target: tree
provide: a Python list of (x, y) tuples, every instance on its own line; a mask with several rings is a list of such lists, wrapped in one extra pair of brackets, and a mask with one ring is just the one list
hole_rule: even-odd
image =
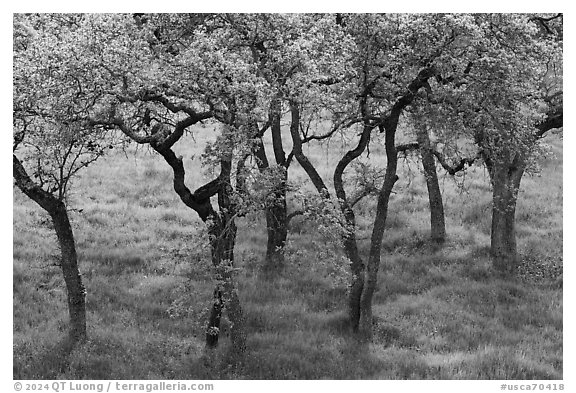
[(83, 119), (98, 108), (94, 103), (101, 95), (95, 80), (91, 80), (89, 75), (82, 75), (75, 67), (75, 58), (83, 55), (83, 49), (74, 44), (84, 40), (83, 17), (78, 15), (28, 15), (14, 14), (13, 117), (13, 176), (17, 187), (50, 215), (56, 233), (61, 254), (60, 265), (66, 286), (70, 321), (70, 337), (73, 343), (86, 339), (86, 318), (85, 299), (86, 293), (79, 270), (76, 247), (67, 207), (67, 198), (71, 182), (78, 172), (102, 156), (108, 147), (113, 147), (101, 128), (88, 126)]
[[(297, 212), (288, 213), (286, 200), (288, 187), (288, 170), (295, 158), (311, 178), (317, 189), (325, 189), (317, 172), (302, 150), (302, 145), (316, 138), (299, 137), (306, 119), (317, 114), (314, 112), (330, 108), (322, 99), (327, 96), (328, 80), (341, 77), (340, 50), (348, 44), (342, 32), (334, 28), (331, 15), (289, 14), (225, 14), (214, 23), (224, 39), (218, 44), (244, 57), (254, 67), (256, 74), (264, 83), (259, 89), (267, 105), (261, 108), (250, 120), (255, 142), (253, 152), (258, 169), (269, 185), (266, 190), (270, 193), (265, 199), (265, 209), (268, 237), (265, 268), (272, 272), (282, 266), (289, 221)], [(289, 124), (292, 146), (292, 150), (286, 154), (282, 131), (283, 118), (286, 111), (290, 114)], [(262, 138), (269, 129), (271, 134), (274, 165), (269, 159)]]
[(429, 89), (434, 111), (441, 114), (433, 118), (453, 136), (466, 134), (478, 147), (478, 155), (486, 165), (492, 186), (493, 198), (491, 241), (491, 251), (494, 267), (505, 274), (513, 273), (518, 263), (514, 220), (519, 187), (523, 175), (532, 165), (540, 148), (540, 140), (549, 130), (562, 127), (562, 89), (561, 85), (562, 39), (560, 34), (562, 21), (561, 14), (548, 17), (518, 14), (487, 14), (481, 15), (452, 16), (461, 20), (466, 28), (459, 33), (457, 41), (462, 49), (460, 59), (468, 65), (458, 69), (449, 76), (439, 77), (435, 86)]
[[(96, 68), (107, 80), (106, 97), (103, 101), (104, 109), (89, 119), (90, 124), (119, 130), (133, 142), (149, 145), (172, 168), (174, 189), (184, 204), (195, 212), (206, 225), (208, 231), (212, 262), (216, 273), (217, 282), (214, 292), (214, 299), (206, 331), (206, 348), (215, 348), (219, 342), (220, 321), (223, 310), (227, 309), (231, 323), (231, 340), (235, 352), (240, 353), (246, 348), (242, 309), (235, 284), (234, 251), (236, 228), (235, 220), (238, 214), (232, 175), (235, 157), (243, 154), (243, 146), (246, 142), (244, 115), (253, 108), (254, 89), (248, 89), (253, 79), (241, 59), (231, 53), (225, 53), (215, 44), (219, 38), (215, 32), (206, 33), (205, 20), (194, 15), (166, 15), (135, 16), (129, 15), (90, 15), (94, 40), (91, 49), (94, 55), (106, 53)], [(210, 119), (220, 125), (221, 133), (214, 143), (206, 145), (205, 161), (220, 172), (217, 177), (193, 191), (186, 185), (186, 173), (182, 157), (175, 153), (173, 146), (183, 138), (190, 127)], [(218, 211), (214, 208), (211, 199), (217, 197)], [(182, 38), (176, 42), (171, 40), (175, 34)]]
[[(397, 167), (398, 153), (395, 143), (397, 129), (405, 110), (412, 105), (420, 91), (427, 88), (430, 80), (442, 72), (443, 61), (453, 49), (454, 35), (459, 26), (441, 15), (348, 15), (340, 19), (345, 21), (345, 28), (356, 40), (355, 66), (357, 75), (355, 92), (347, 97), (355, 97), (356, 106), (351, 113), (353, 119), (346, 124), (362, 124), (362, 131), (358, 146), (346, 154), (338, 164), (334, 173), (335, 188), (351, 230), (345, 242), (350, 257), (353, 276), (351, 286), (349, 306), (352, 328), (360, 332), (363, 338), (370, 339), (372, 332), (372, 298), (377, 286), (377, 275), (381, 260), (381, 244), (383, 239), (390, 197), (397, 178)], [(376, 129), (385, 134), (386, 168), (383, 183), (378, 194), (378, 200), (372, 233), (368, 260), (366, 265), (359, 256), (353, 231), (354, 225), (354, 215), (342, 185), (342, 175), (348, 164), (361, 155), (370, 142), (370, 133)]]

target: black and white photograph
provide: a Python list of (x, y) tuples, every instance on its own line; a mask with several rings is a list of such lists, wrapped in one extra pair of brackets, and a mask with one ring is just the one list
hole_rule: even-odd
[[(564, 383), (563, 250), (563, 12), (406, 13), (374, 12), (279, 12), (123, 13), (12, 13), (12, 116), (13, 138), (12, 240), (12, 347), (9, 389), (57, 391), (127, 391), (117, 381), (155, 381), (153, 391), (218, 390), (218, 381), (339, 380), (442, 380), (493, 381), (484, 391), (571, 391)], [(148, 385), (135, 385), (133, 391), (147, 391)]]

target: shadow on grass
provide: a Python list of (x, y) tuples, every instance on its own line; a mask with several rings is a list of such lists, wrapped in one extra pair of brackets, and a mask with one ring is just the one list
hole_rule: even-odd
[(57, 379), (59, 375), (66, 372), (70, 363), (70, 356), (73, 350), (83, 344), (76, 344), (67, 336), (49, 345), (39, 348), (29, 348), (32, 346), (29, 342), (23, 344), (22, 347), (14, 346), (13, 379)]

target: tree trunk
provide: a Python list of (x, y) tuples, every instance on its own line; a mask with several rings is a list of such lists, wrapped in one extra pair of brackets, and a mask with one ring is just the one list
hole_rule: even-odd
[(518, 191), (524, 170), (522, 166), (496, 164), (489, 169), (493, 188), (493, 202), (491, 236), (491, 253), (493, 265), (495, 269), (505, 274), (513, 274), (518, 265), (518, 261), (515, 230), (515, 213)]
[(286, 191), (285, 182), (283, 182), (275, 193), (273, 202), (267, 206), (265, 211), (267, 228), (267, 240), (266, 261), (264, 270), (268, 272), (277, 272), (284, 266), (284, 249), (287, 237), (287, 216)]
[(397, 154), (395, 146), (395, 137), (396, 123), (386, 129), (385, 144), (387, 160), (387, 164), (384, 182), (379, 193), (375, 220), (371, 240), (369, 259), (366, 268), (366, 277), (360, 301), (360, 310), (359, 331), (361, 338), (367, 341), (372, 340), (372, 327), (373, 323), (372, 306), (372, 301), (377, 283), (377, 276), (380, 264), (381, 254), (381, 246), (383, 238), (387, 216), (389, 201), (392, 190), (398, 178), (396, 174), (397, 168)]
[(244, 330), (243, 314), (235, 283), (233, 266), (234, 256), (233, 252), (235, 243), (236, 233), (236, 227), (233, 221), (229, 221), (224, 225), (219, 217), (210, 226), (211, 247), (212, 261), (217, 273), (217, 283), (213, 293), (214, 299), (210, 315), (206, 332), (206, 345), (209, 349), (217, 347), (219, 339), (221, 318), (224, 308), (228, 313), (229, 319), (231, 324), (230, 333), (233, 348), (235, 353), (240, 353), (244, 351), (246, 338)]
[(351, 271), (352, 275), (348, 300), (348, 312), (350, 324), (353, 332), (357, 332), (358, 330), (361, 311), (360, 308), (360, 302), (364, 284), (364, 263), (358, 251), (357, 242), (355, 234), (355, 215), (348, 201), (343, 182), (343, 174), (348, 165), (362, 154), (368, 145), (373, 127), (365, 125), (358, 144), (356, 148), (347, 152), (338, 163), (335, 169), (333, 178), (336, 196), (339, 201), (341, 210), (345, 219), (347, 228), (347, 232), (344, 236), (344, 250), (348, 259), (351, 261)]
[(67, 291), (68, 302), (70, 321), (70, 337), (75, 342), (86, 340), (86, 319), (85, 296), (86, 294), (78, 267), (77, 255), (73, 233), (65, 206), (62, 202), (58, 201), (55, 206), (54, 210), (49, 211), (56, 232), (61, 253), (61, 266)]
[(61, 266), (67, 291), (68, 308), (70, 319), (70, 338), (74, 343), (85, 340), (87, 335), (86, 328), (85, 289), (82, 282), (78, 267), (78, 261), (74, 238), (65, 204), (53, 195), (42, 188), (31, 180), (19, 159), (13, 154), (13, 174), (16, 184), (22, 192), (48, 212), (52, 220), (61, 252)]
[(436, 170), (436, 164), (434, 156), (431, 150), (430, 138), (427, 130), (423, 128), (417, 128), (417, 140), (420, 147), (421, 158), (425, 175), (429, 198), (431, 230), (431, 239), (435, 242), (440, 244), (444, 242), (446, 238), (445, 220), (443, 203)]
[[(351, 232), (344, 237), (344, 248), (346, 256), (351, 262), (351, 269), (352, 277), (349, 289), (348, 302), (348, 314), (351, 328), (353, 332), (357, 332), (359, 327), (361, 311), (360, 309), (361, 299), (364, 283), (364, 263), (359, 254), (357, 244), (355, 233)], [(355, 230), (354, 226), (351, 230)]]
[(291, 100), (290, 103), (291, 121), (290, 130), (293, 146), (292, 152), (297, 161), (307, 174), (314, 186), (322, 198), (329, 198), (329, 194), (328, 189), (320, 175), (314, 166), (303, 152), (302, 147), (302, 141), (300, 137), (300, 105), (295, 101)]
[[(269, 273), (278, 271), (284, 265), (284, 249), (287, 237), (287, 222), (288, 224), (286, 197), (287, 171), (283, 171), (281, 179), (274, 179), (277, 183), (272, 195), (267, 202), (265, 206), (265, 211), (267, 234), (267, 245), (264, 271)], [(262, 139), (258, 138), (254, 153), (259, 171), (262, 173), (271, 170)], [(279, 121), (274, 128), (273, 138), (273, 142), (276, 147), (275, 152), (279, 150), (282, 151), (281, 144), (278, 140), (281, 136), (279, 132)], [(278, 152), (276, 159), (282, 162), (283, 153)]]
[(246, 346), (246, 335), (244, 329), (244, 320), (243, 313), (236, 287), (234, 273), (234, 249), (237, 229), (234, 218), (234, 207), (230, 199), (232, 190), (230, 182), (231, 174), (231, 160), (221, 160), (221, 171), (219, 179), (220, 187), (218, 193), (218, 202), (221, 214), (213, 214), (208, 222), (211, 247), (212, 261), (217, 273), (217, 283), (214, 293), (214, 301), (206, 332), (206, 347), (211, 348), (217, 347), (220, 329), (220, 322), (223, 309), (227, 310), (231, 325), (230, 333), (233, 351), (237, 354), (243, 353)]

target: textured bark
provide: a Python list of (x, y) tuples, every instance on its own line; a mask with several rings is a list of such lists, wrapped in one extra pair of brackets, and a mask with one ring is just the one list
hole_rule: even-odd
[(57, 202), (54, 209), (49, 212), (53, 222), (61, 252), (61, 267), (66, 285), (70, 320), (70, 336), (74, 342), (82, 341), (86, 339), (86, 317), (85, 298), (86, 294), (78, 267), (78, 261), (73, 232), (69, 220), (65, 205), (61, 202)]
[(286, 158), (282, 143), (281, 126), (281, 102), (279, 98), (273, 100), (270, 110), (271, 110), (271, 124), (272, 142), (275, 159), (276, 163), (281, 166), (286, 167)]
[(266, 261), (264, 268), (265, 272), (276, 272), (283, 268), (284, 262), (284, 249), (287, 237), (287, 211), (285, 187), (281, 187), (273, 197), (274, 202), (266, 207), (266, 213), (265, 211), (267, 230), (267, 238)]
[(355, 215), (351, 206), (348, 201), (343, 182), (343, 173), (350, 163), (364, 152), (369, 142), (371, 132), (373, 127), (366, 125), (363, 130), (358, 144), (356, 148), (347, 152), (338, 163), (335, 169), (333, 178), (334, 182), (335, 192), (340, 204), (340, 207), (346, 222), (347, 230), (343, 240), (345, 253), (347, 257), (351, 262), (351, 268), (352, 276), (348, 301), (348, 311), (350, 323), (352, 330), (356, 332), (358, 330), (360, 315), (360, 304), (361, 296), (364, 284), (364, 263), (359, 253), (357, 243), (355, 231)]
[(214, 348), (218, 345), (222, 312), (226, 309), (229, 319), (231, 323), (230, 334), (233, 347), (236, 353), (242, 353), (245, 349), (245, 337), (242, 308), (238, 297), (233, 270), (234, 263), (234, 249), (236, 234), (236, 227), (233, 221), (228, 216), (226, 221), (222, 220), (221, 217), (216, 217), (211, 221), (209, 229), (210, 236), (212, 261), (217, 271), (217, 283), (213, 293), (214, 299), (206, 331), (206, 346), (209, 348)]
[[(267, 243), (266, 256), (264, 270), (269, 273), (276, 272), (281, 269), (284, 263), (284, 249), (287, 237), (287, 233), (288, 219), (286, 197), (287, 183), (287, 171), (283, 171), (282, 178), (277, 179), (277, 184), (265, 207), (265, 211), (267, 234)], [(272, 116), (271, 124), (272, 126), (272, 138), (276, 162), (283, 168), (286, 163), (281, 141), (280, 124), (280, 118), (278, 113), (278, 116)], [(271, 169), (266, 153), (262, 139), (258, 138), (254, 153), (259, 171), (263, 173)]]
[(431, 238), (434, 242), (442, 243), (446, 240), (445, 218), (442, 197), (439, 185), (434, 155), (431, 149), (430, 138), (426, 129), (420, 128), (417, 131), (417, 139), (419, 147), (428, 190), (430, 211), (431, 233)]
[(63, 202), (34, 183), (27, 174), (24, 167), (15, 155), (13, 155), (13, 175), (17, 185), (22, 192), (49, 213), (53, 223), (61, 253), (61, 267), (67, 291), (67, 297), (70, 322), (70, 337), (73, 342), (85, 341), (87, 335), (86, 328), (85, 290), (78, 267), (78, 261), (74, 237), (66, 208)]
[(206, 332), (206, 347), (211, 348), (217, 347), (220, 329), (220, 321), (223, 309), (226, 309), (231, 324), (230, 335), (233, 349), (236, 354), (243, 353), (246, 347), (246, 336), (244, 328), (244, 319), (241, 304), (237, 292), (234, 275), (234, 249), (237, 229), (234, 218), (234, 207), (231, 202), (232, 187), (230, 183), (231, 177), (231, 160), (222, 160), (219, 179), (218, 202), (221, 213), (212, 215), (208, 221), (212, 260), (217, 272), (217, 283), (214, 293), (214, 300)]
[(515, 212), (516, 208), (518, 191), (524, 170), (522, 166), (499, 164), (492, 164), (489, 169), (491, 179), (493, 188), (493, 202), (491, 236), (491, 255), (494, 268), (505, 274), (513, 274), (518, 266), (518, 260), (515, 229)]

